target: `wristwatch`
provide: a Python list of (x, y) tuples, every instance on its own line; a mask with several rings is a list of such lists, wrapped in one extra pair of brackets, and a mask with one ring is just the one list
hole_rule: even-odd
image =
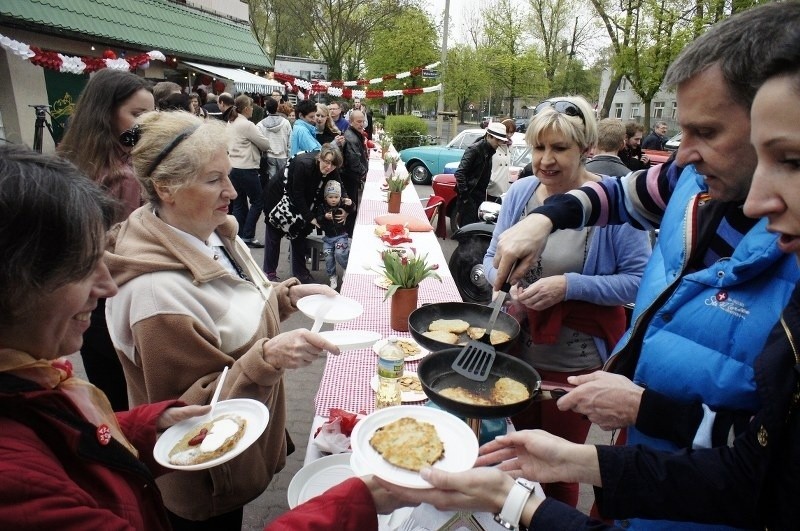
[(507, 497), (500, 513), (495, 515), (494, 520), (506, 529), (513, 531), (520, 528), (519, 521), (526, 503), (534, 491), (535, 485), (534, 483), (523, 478), (518, 478)]

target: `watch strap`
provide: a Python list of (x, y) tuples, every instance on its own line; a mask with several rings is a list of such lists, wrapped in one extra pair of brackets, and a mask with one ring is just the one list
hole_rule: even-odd
[(519, 528), (519, 521), (525, 506), (532, 493), (534, 488), (533, 484), (519, 477), (510, 491), (505, 501), (502, 509), (500, 513), (494, 516), (494, 520), (506, 529), (514, 531)]

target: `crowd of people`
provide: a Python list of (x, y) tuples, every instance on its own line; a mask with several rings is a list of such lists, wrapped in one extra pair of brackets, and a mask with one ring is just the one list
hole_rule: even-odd
[[(2, 325), (3, 373), (2, 397), (6, 434), (2, 449), (15, 451), (6, 471), (26, 470), (20, 484), (39, 485), (39, 469), (58, 468), (47, 485), (35, 492), (3, 483), (17, 491), (0, 510), (0, 521), (19, 528), (52, 524), (59, 528), (241, 529), (244, 504), (261, 494), (295, 448), (286, 430), (284, 373), (310, 364), (324, 352), (339, 353), (337, 348), (321, 336), (302, 329), (280, 332), (280, 322), (296, 311), (298, 299), (315, 294), (336, 294), (330, 287), (309, 280), (302, 238), (292, 240), (300, 278), (280, 279), (254, 262), (248, 247), (263, 247), (254, 235), (270, 185), (302, 212), (303, 232), (317, 228), (325, 234), (330, 282), (336, 288), (336, 265), (346, 266), (350, 236), (344, 229), (345, 218), (357, 208), (344, 191), (337, 169), (343, 166), (344, 135), (328, 143), (309, 143), (288, 163), (293, 138), (325, 110), (306, 100), (297, 106), (301, 120), (292, 124), (293, 107), (277, 91), (259, 107), (249, 95), (188, 93), (172, 82), (151, 83), (132, 73), (109, 69), (96, 72), (82, 92), (56, 158), (40, 156), (16, 146), (2, 146), (3, 204), (16, 203), (3, 211), (0, 233), (10, 256), (3, 267), (2, 282), (10, 295)], [(268, 429), (241, 457), (203, 472), (166, 472), (151, 459), (157, 433), (183, 419), (204, 414), (224, 368), (230, 369), (219, 398), (247, 397), (266, 404), (271, 414)], [(59, 357), (80, 351), (90, 384), (79, 380)], [(79, 443), (94, 423), (102, 437), (87, 449)], [(33, 315), (37, 318), (36, 341), (24, 338), (22, 330)], [(276, 247), (265, 252), (265, 264), (278, 252), (282, 233), (269, 237)], [(57, 246), (46, 244), (45, 232), (59, 239)], [(73, 497), (67, 506), (54, 501)], [(34, 232), (18, 231), (19, 222)]]
[[(800, 202), (795, 204), (800, 128), (800, 2), (766, 3), (731, 17), (688, 44), (668, 70), (666, 82), (676, 88), (683, 139), (675, 160), (616, 176), (589, 169), (585, 156), (599, 146), (610, 158), (623, 140), (621, 127), (598, 122), (583, 98), (557, 96), (538, 105), (525, 137), (533, 150), (532, 173), (510, 186), (485, 264), (495, 288), (512, 281), (510, 312), (525, 323), (519, 355), (546, 376), (576, 386), (547, 409), (539, 404), (514, 419), (519, 430), (483, 445), (475, 468), (457, 474), (426, 467), (420, 473), (433, 489), (407, 489), (371, 476), (350, 479), (277, 518), (268, 530), (378, 529), (376, 514), (425, 502), (438, 508), (490, 511), (508, 529), (606, 529), (614, 526), (576, 511), (573, 482), (594, 484), (599, 514), (626, 529), (795, 528), (799, 520), (800, 412), (800, 357), (794, 336), (800, 335)], [(286, 431), (284, 372), (302, 369), (326, 351), (339, 353), (324, 337), (303, 329), (281, 332), (279, 325), (306, 295), (335, 293), (331, 286), (275, 278), (274, 262), (254, 263), (243, 231), (253, 206), (228, 215), (254, 178), (269, 190), (262, 210), (298, 209), (294, 221), (267, 215), (267, 243), (281, 240), (290, 221), (297, 226), (292, 239), (293, 272), (306, 275), (302, 234), (319, 227), (337, 265), (359, 197), (347, 188), (362, 166), (367, 113), (355, 108), (342, 130), (340, 105), (297, 104), (295, 127), (272, 148), (271, 135), (286, 134), (280, 104), (266, 102), (264, 119), (245, 124), (254, 107), (249, 96), (222, 94), (203, 114), (188, 94), (178, 110), (173, 86), (152, 87), (132, 73), (106, 70), (95, 73), (78, 101), (70, 127), (55, 157), (12, 145), (0, 145), (0, 243), (6, 255), (0, 269), (0, 473), (0, 524), (13, 529), (241, 529), (243, 506), (263, 491), (293, 448)], [(203, 414), (226, 367), (222, 398), (247, 397), (267, 403), (272, 418), (262, 437), (239, 457), (201, 472), (168, 472), (152, 459), (157, 435), (176, 422)], [(488, 185), (493, 155), (512, 133), (497, 122), (473, 148), (457, 179), (467, 202), (480, 199), (474, 187)], [(583, 444), (589, 422), (623, 433), (613, 446)], [(63, 356), (81, 351), (91, 383), (79, 379)], [(310, 127), (319, 123), (341, 133), (320, 144)], [(636, 305), (628, 331), (621, 305), (635, 297)], [(547, 499), (533, 493), (532, 480), (545, 484)], [(660, 229), (652, 253), (646, 230)], [(316, 149), (291, 151), (307, 143)]]
[[(289, 182), (305, 181), (305, 173), (297, 174), (295, 170), (303, 164), (297, 164), (292, 172), (286, 172), (288, 161), (303, 153), (319, 153), (323, 145), (329, 144), (341, 152), (343, 160), (336, 165), (337, 173), (332, 176), (343, 181), (347, 194), (340, 198), (348, 203), (335, 222), (346, 226), (348, 238), (352, 238), (359, 191), (366, 175), (368, 154), (366, 142), (370, 141), (372, 132), (372, 113), (357, 99), (346, 113), (347, 103), (333, 99), (328, 105), (304, 100), (293, 107), (277, 89), (270, 96), (258, 98), (260, 105), (250, 96), (243, 94), (234, 98), (229, 94), (208, 94), (201, 88), (189, 95), (187, 110), (202, 118), (215, 117), (229, 123), (228, 152), (233, 165), (231, 177), (238, 195), (232, 202), (231, 212), (239, 224), (239, 235), (249, 248), (265, 248), (263, 270), (270, 281), (279, 281), (277, 271), (281, 240), (286, 236), (290, 238), (291, 274), (304, 283), (316, 283), (305, 264), (308, 252), (307, 235), (315, 230), (324, 240), (327, 236), (319, 223), (315, 224), (310, 212), (326, 205), (321, 192), (310, 195), (303, 202), (290, 191), (298, 187)], [(334, 247), (324, 242), (323, 251), (329, 283), (334, 289), (340, 287), (338, 267), (344, 269), (348, 261), (350, 243), (337, 233)], [(291, 197), (290, 203), (307, 222), (299, 236), (269, 222), (273, 210), (283, 196)], [(257, 224), (262, 215), (266, 224), (265, 241), (261, 242), (255, 236)]]

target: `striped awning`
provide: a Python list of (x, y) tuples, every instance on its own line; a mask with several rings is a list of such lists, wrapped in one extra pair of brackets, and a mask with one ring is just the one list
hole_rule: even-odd
[(282, 83), (255, 75), (245, 70), (216, 66), (184, 61), (184, 64), (196, 70), (232, 81), (237, 92), (262, 93), (268, 93), (277, 88), (283, 92), (284, 87)]

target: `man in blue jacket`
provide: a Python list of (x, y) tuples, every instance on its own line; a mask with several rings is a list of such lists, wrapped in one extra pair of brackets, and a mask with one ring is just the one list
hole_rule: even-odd
[[(504, 279), (518, 261), (512, 282), (533, 264), (552, 229), (577, 228), (582, 226), (627, 223), (643, 229), (660, 228), (659, 239), (642, 279), (631, 328), (616, 347), (604, 370), (625, 375), (627, 379), (601, 371), (570, 380), (579, 387), (558, 401), (559, 408), (575, 410), (607, 430), (628, 427), (628, 443), (666, 450), (725, 445), (730, 431), (738, 432), (760, 405), (754, 379), (753, 363), (800, 276), (794, 257), (780, 253), (776, 236), (766, 231), (767, 220), (748, 219), (741, 210), (756, 166), (756, 154), (749, 141), (749, 109), (762, 78), (761, 69), (777, 44), (800, 25), (800, 2), (768, 4), (716, 25), (684, 49), (668, 71), (665, 82), (676, 86), (683, 139), (675, 162), (556, 196), (501, 236), (495, 259), (498, 279)], [(649, 520), (627, 520), (628, 529), (704, 529), (708, 527)]]

